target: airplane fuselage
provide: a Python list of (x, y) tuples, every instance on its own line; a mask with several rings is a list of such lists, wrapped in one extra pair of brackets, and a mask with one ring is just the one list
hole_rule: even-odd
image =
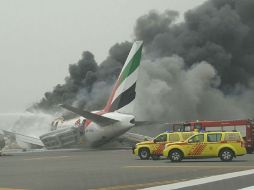
[[(123, 134), (127, 131), (134, 126), (134, 121), (135, 117), (132, 115), (115, 112), (104, 113), (101, 111), (94, 111), (94, 113), (101, 115), (105, 117), (117, 120), (119, 121), (111, 125), (101, 126), (94, 122), (86, 119), (82, 117), (78, 117), (70, 120), (65, 121), (61, 118), (56, 120), (52, 123), (55, 127), (52, 132), (48, 133), (50, 138), (56, 137), (59, 141), (67, 139), (72, 137), (67, 137), (69, 134), (68, 129), (75, 129), (79, 132), (79, 136), (80, 140), (77, 144), (83, 145), (87, 146), (87, 145), (95, 147), (100, 146), (118, 137)], [(74, 135), (73, 138), (77, 138)], [(73, 140), (69, 142), (74, 142)], [(65, 130), (65, 133), (62, 131)]]
[(123, 134), (127, 131), (132, 127), (134, 126), (133, 122), (134, 116), (132, 115), (123, 114), (115, 112), (111, 113), (107, 113), (102, 115), (109, 118), (120, 120), (118, 121), (120, 122), (114, 123), (114, 124), (102, 127), (93, 122), (89, 123), (89, 125), (85, 127), (84, 136), (85, 136), (85, 140), (93, 146), (102, 145), (102, 144), (111, 140)]

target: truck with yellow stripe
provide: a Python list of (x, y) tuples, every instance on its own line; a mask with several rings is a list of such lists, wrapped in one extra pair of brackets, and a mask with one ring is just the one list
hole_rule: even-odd
[(146, 141), (138, 143), (133, 147), (133, 154), (140, 157), (141, 160), (148, 160), (150, 157), (155, 160), (160, 158), (159, 157), (161, 156), (165, 146), (165, 144), (170, 143), (176, 142), (178, 141), (182, 141), (182, 142), (194, 134), (198, 133), (196, 132), (164, 132), (155, 137), (154, 140), (150, 141)]
[(167, 143), (163, 151), (163, 155), (169, 159), (173, 162), (178, 162), (185, 158), (202, 158), (219, 157), (223, 161), (232, 161), (233, 157), (245, 155), (246, 151), (245, 144), (240, 132), (207, 132), (203, 133), (199, 133), (194, 135), (183, 142)]

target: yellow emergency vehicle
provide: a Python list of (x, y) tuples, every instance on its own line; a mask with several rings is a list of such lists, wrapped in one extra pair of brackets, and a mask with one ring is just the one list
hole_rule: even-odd
[(164, 132), (155, 137), (153, 141), (146, 141), (138, 143), (133, 147), (133, 154), (140, 157), (140, 159), (145, 160), (149, 159), (150, 157), (155, 160), (162, 156), (162, 153), (166, 143), (181, 141), (183, 141), (187, 139), (194, 134), (198, 133), (196, 132)]
[(232, 161), (233, 157), (245, 155), (246, 151), (244, 141), (240, 133), (241, 132), (207, 132), (203, 133), (199, 133), (189, 138), (183, 142), (169, 143), (165, 145), (165, 149), (163, 151), (163, 156), (167, 157), (173, 162), (178, 162), (185, 158), (194, 158), (215, 157), (219, 157), (223, 161)]

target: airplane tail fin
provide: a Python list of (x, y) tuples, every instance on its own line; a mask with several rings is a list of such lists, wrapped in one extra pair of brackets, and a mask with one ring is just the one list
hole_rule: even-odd
[(142, 41), (135, 41), (130, 51), (125, 63), (117, 80), (114, 86), (111, 94), (104, 109), (105, 112), (111, 112), (116, 111), (120, 113), (133, 114), (134, 104), (135, 104), (136, 90), (136, 84), (138, 73), (138, 69), (139, 69), (142, 51), (142, 47), (143, 43)]

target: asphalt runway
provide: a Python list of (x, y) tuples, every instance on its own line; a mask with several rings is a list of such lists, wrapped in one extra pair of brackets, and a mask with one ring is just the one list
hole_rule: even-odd
[[(172, 163), (167, 160), (149, 160), (143, 161), (131, 154), (131, 150), (77, 150), (48, 151), (43, 152), (21, 153), (9, 153), (8, 155), (0, 157), (0, 190), (7, 188), (12, 189), (96, 189), (104, 190), (123, 189), (139, 189), (167, 184), (171, 184), (215, 175), (247, 170), (254, 169), (254, 154), (239, 157), (228, 163), (222, 162), (218, 159), (185, 160), (180, 163)], [(228, 180), (182, 189), (219, 189), (237, 189), (254, 185), (254, 175), (244, 177), (234, 178)]]

